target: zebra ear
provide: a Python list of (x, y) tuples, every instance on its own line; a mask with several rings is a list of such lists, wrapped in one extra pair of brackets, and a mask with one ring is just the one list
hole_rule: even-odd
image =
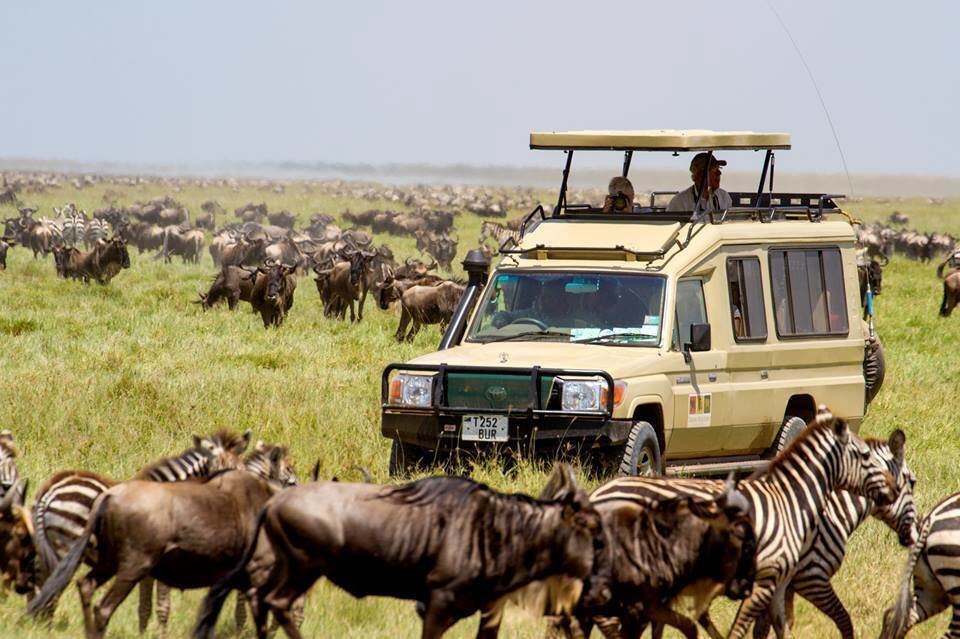
[(905, 438), (905, 434), (902, 430), (898, 429), (892, 432), (888, 440), (888, 445), (895, 459), (898, 463), (902, 463), (904, 459)]
[(238, 447), (237, 453), (239, 454), (245, 451), (249, 445), (252, 435), (252, 430), (248, 430), (243, 433), (242, 438), (242, 443)]
[(199, 436), (193, 435), (193, 448), (198, 449), (202, 448), (202, 440)]

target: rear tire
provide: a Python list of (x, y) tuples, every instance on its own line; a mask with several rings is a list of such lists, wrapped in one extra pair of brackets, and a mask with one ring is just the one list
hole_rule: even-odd
[(788, 415), (785, 418), (771, 452), (771, 458), (775, 457), (787, 447), (806, 427), (806, 423), (802, 418)]
[(390, 477), (400, 477), (407, 476), (418, 469), (424, 469), (432, 458), (432, 452), (415, 445), (402, 443), (397, 439), (393, 439), (389, 459), (388, 469)]
[(633, 425), (628, 436), (619, 470), (621, 476), (655, 476), (663, 474), (660, 446), (656, 433), (651, 424), (644, 421), (637, 421)]

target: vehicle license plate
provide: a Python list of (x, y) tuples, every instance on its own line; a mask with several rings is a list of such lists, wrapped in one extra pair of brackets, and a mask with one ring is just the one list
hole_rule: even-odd
[(499, 415), (464, 415), (462, 419), (461, 439), (467, 441), (475, 441), (506, 442), (508, 438), (508, 417)]

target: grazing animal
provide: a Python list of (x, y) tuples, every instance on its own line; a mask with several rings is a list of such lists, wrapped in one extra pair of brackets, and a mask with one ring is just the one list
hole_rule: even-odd
[[(242, 469), (266, 481), (277, 483), (281, 488), (298, 485), (297, 475), (289, 459), (286, 447), (269, 444), (257, 440), (252, 451), (243, 461)], [(165, 637), (167, 633), (170, 607), (170, 588), (162, 582), (157, 582), (157, 616), (161, 637)], [(141, 581), (139, 608), (140, 632), (144, 633), (151, 614), (151, 596), (150, 580)], [(238, 597), (235, 612), (236, 627), (241, 627), (245, 624), (246, 614), (245, 603), (243, 597)], [(302, 605), (299, 613), (302, 621)]]
[[(756, 538), (746, 498), (736, 490), (731, 478), (721, 494), (703, 499), (686, 496), (652, 502), (628, 498), (590, 499), (602, 518), (605, 541), (596, 551), (593, 569), (586, 582), (592, 590), (595, 580), (611, 591), (609, 601), (598, 606), (581, 599), (572, 614), (563, 614), (553, 627), (569, 636), (588, 636), (595, 622), (606, 637), (639, 637), (649, 620), (656, 620), (677, 627), (688, 637), (696, 637), (696, 624), (670, 609), (670, 601), (681, 594), (693, 596), (698, 617), (717, 594), (724, 593), (734, 599), (742, 599), (750, 593), (755, 574)], [(498, 612), (485, 622), (487, 627), (498, 624)]]
[(108, 239), (110, 235), (110, 226), (106, 219), (99, 218), (95, 218), (87, 222), (86, 230), (84, 236), (84, 245), (88, 250), (102, 240), (104, 241)]
[(173, 255), (180, 255), (183, 262), (199, 263), (202, 253), (204, 242), (204, 233), (199, 229), (182, 229), (176, 226), (168, 226), (164, 230), (162, 253), (165, 262), (170, 263)]
[(55, 267), (58, 277), (76, 279), (83, 277), (80, 271), (79, 257), (81, 253), (78, 248), (59, 245), (55, 245), (52, 249)]
[(954, 493), (937, 504), (919, 524), (917, 539), (911, 548), (901, 580), (900, 590), (894, 605), (885, 612), (881, 639), (902, 639), (911, 628), (941, 612), (949, 606), (953, 610), (947, 633), (942, 636), (946, 639), (960, 639), (960, 493)]
[(18, 479), (0, 498), (0, 596), (4, 596), (11, 587), (18, 594), (29, 595), (35, 591), (36, 583), (34, 532), (28, 509), (24, 508), (24, 499), (27, 488), (26, 480)]
[(953, 310), (960, 301), (960, 268), (955, 268), (947, 272), (946, 276), (943, 275), (944, 267), (957, 257), (953, 256), (939, 265), (937, 269), (937, 276), (943, 278), (943, 298), (939, 313), (942, 317), (949, 317)]
[[(338, 319), (345, 319), (347, 309), (349, 309), (351, 322), (362, 320), (362, 312), (368, 289), (367, 275), (370, 269), (370, 262), (378, 254), (374, 251), (356, 249), (345, 252), (346, 261), (335, 262), (330, 269), (315, 268), (317, 287), (324, 305), (324, 314), (328, 317), (334, 316)], [(359, 299), (359, 305), (356, 314), (354, 304)]]
[[(91, 569), (78, 583), (86, 633), (89, 639), (101, 638), (115, 610), (137, 584), (150, 577), (176, 588), (199, 588), (212, 586), (241, 559), (246, 548), (255, 542), (257, 513), (280, 487), (244, 470), (226, 470), (203, 482), (161, 482), (133, 480), (115, 485), (98, 497), (91, 517), (77, 540), (27, 608), (28, 614), (38, 614), (62, 593), (85, 556), (90, 559)], [(98, 605), (93, 606), (93, 596), (97, 588), (112, 579), (111, 587)], [(95, 548), (86, 552), (95, 534)]]
[(517, 242), (519, 241), (519, 229), (513, 229), (498, 223), (485, 220), (481, 223), (481, 231), (477, 242), (483, 246), (488, 238), (493, 238), (498, 247), (503, 245), (508, 239), (512, 239)]
[(250, 295), (250, 302), (254, 310), (260, 313), (265, 329), (271, 326), (278, 327), (282, 324), (294, 301), (294, 294), (297, 282), (294, 273), (297, 266), (278, 264), (273, 264), (269, 266), (258, 268), (255, 282)]
[(9, 238), (3, 237), (5, 238), (0, 238), (0, 270), (6, 270), (6, 260), (8, 249), (16, 244), (16, 240)]
[[(878, 506), (868, 499), (843, 491), (835, 491), (829, 495), (824, 518), (816, 532), (808, 550), (802, 556), (796, 571), (785, 592), (785, 611), (789, 625), (793, 625), (794, 593), (809, 601), (835, 623), (843, 639), (854, 639), (854, 628), (849, 614), (832, 587), (831, 579), (841, 567), (849, 538), (859, 525), (871, 516), (877, 518), (897, 533), (900, 545), (911, 547), (917, 537), (916, 526), (917, 517), (913, 494), (916, 478), (903, 458), (904, 439), (895, 433), (889, 442), (865, 440), (879, 457), (885, 460), (900, 489), (899, 497), (889, 506)], [(753, 635), (765, 637), (768, 633), (768, 623), (759, 619)]]
[[(742, 639), (755, 620), (770, 612), (776, 634), (783, 636), (786, 624), (782, 598), (774, 596), (785, 589), (824, 516), (829, 494), (839, 488), (869, 498), (878, 506), (891, 505), (899, 495), (898, 488), (887, 462), (875, 453), (874, 449), (850, 431), (846, 423), (821, 407), (814, 421), (762, 471), (739, 483), (739, 488), (751, 503), (758, 543), (756, 581), (751, 594), (741, 605), (728, 636), (733, 639)], [(683, 495), (705, 498), (722, 490), (722, 482), (707, 480), (672, 479), (645, 477), (623, 477), (611, 481), (595, 491), (591, 499), (622, 497), (655, 500)], [(890, 450), (904, 450), (896, 443), (904, 438), (902, 431), (895, 431), (890, 438)], [(705, 613), (700, 621), (713, 633), (717, 633)], [(902, 463), (902, 456), (897, 456), (897, 463)]]
[(99, 243), (89, 252), (80, 252), (75, 256), (76, 272), (85, 283), (89, 283), (92, 278), (102, 285), (106, 285), (122, 269), (130, 269), (130, 260), (125, 241), (118, 235), (108, 241)]
[(204, 310), (211, 308), (222, 300), (226, 300), (230, 310), (234, 310), (240, 300), (250, 301), (256, 278), (257, 270), (236, 266), (223, 266), (206, 293), (199, 293), (199, 302)]
[[(68, 470), (56, 473), (41, 487), (35, 498), (32, 515), (34, 524), (38, 559), (38, 582), (42, 583), (81, 535), (86, 524), (90, 520), (93, 504), (99, 495), (115, 485), (116, 481), (88, 471)], [(239, 467), (242, 462), (240, 456), (248, 445), (251, 434), (248, 430), (241, 436), (222, 430), (206, 437), (194, 437), (193, 446), (178, 456), (163, 459), (147, 466), (137, 473), (134, 478), (161, 482), (180, 481), (193, 477), (203, 477), (223, 469)]]
[[(445, 331), (448, 324), (465, 289), (465, 285), (452, 281), (446, 281), (434, 286), (426, 286), (416, 285), (409, 288), (401, 294), (401, 315), (395, 336), (398, 342), (407, 341), (411, 343), (423, 324), (439, 324), (441, 332)], [(407, 327), (412, 321), (412, 325), (407, 333)]]
[[(258, 633), (263, 633), (267, 613), (271, 611), (291, 638), (301, 636), (289, 616), (290, 605), (323, 576), (355, 596), (381, 595), (413, 600), (422, 605), (423, 639), (438, 638), (458, 620), (497, 605), (501, 598), (529, 583), (555, 576), (570, 576), (575, 591), (593, 566), (595, 544), (603, 543), (600, 518), (583, 491), (577, 487), (567, 466), (554, 470), (565, 475), (564, 486), (555, 500), (538, 500), (522, 495), (501, 493), (465, 478), (431, 477), (398, 487), (339, 482), (317, 482), (284, 491), (271, 500), (258, 520), (276, 558), (263, 583), (248, 590)], [(210, 591), (203, 605), (194, 637), (210, 637), (223, 601), (231, 589), (248, 587), (246, 557), (229, 576)]]
[(864, 319), (866, 319), (868, 310), (867, 297), (868, 284), (869, 289), (873, 296), (880, 296), (882, 285), (882, 265), (876, 259), (872, 259), (868, 263), (862, 264), (858, 264), (858, 273), (860, 293)]
[(18, 482), (20, 477), (16, 464), (17, 451), (14, 442), (14, 438), (12, 432), (8, 430), (2, 430), (0, 433), (0, 498), (5, 497)]

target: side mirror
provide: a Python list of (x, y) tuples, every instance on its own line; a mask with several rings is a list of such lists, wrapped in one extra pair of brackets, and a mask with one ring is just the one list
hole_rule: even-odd
[(685, 363), (689, 364), (691, 360), (690, 353), (695, 352), (709, 351), (711, 347), (711, 329), (709, 323), (696, 323), (691, 325), (690, 330), (690, 342), (684, 345), (683, 352)]

